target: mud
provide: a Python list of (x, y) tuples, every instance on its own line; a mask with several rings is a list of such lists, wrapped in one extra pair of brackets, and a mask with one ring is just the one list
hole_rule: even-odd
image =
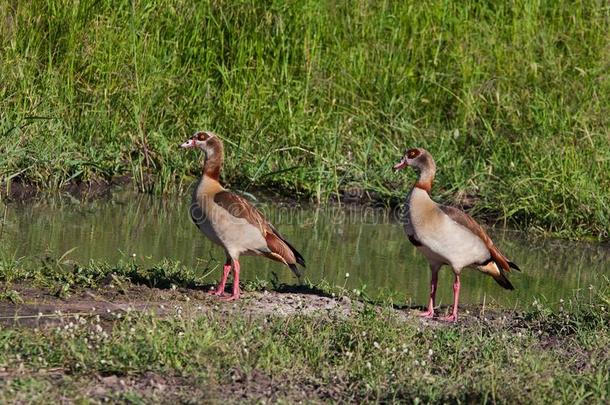
[(74, 376), (61, 368), (31, 372), (16, 370), (9, 372), (0, 371), (0, 390), (4, 385), (9, 386), (14, 381), (35, 378), (51, 385), (59, 386), (76, 394), (72, 399), (62, 403), (135, 403), (129, 399), (135, 397), (149, 403), (176, 404), (211, 404), (224, 403), (228, 404), (255, 403), (323, 403), (340, 401), (344, 397), (339, 388), (309, 381), (297, 381), (286, 378), (273, 378), (257, 368), (247, 373), (239, 370), (233, 370), (223, 381), (209, 382), (198, 380), (197, 378), (147, 372), (137, 375), (102, 375), (98, 374)]
[[(100, 179), (84, 182), (77, 181), (73, 182), (69, 182), (60, 188), (57, 193), (71, 196), (80, 200), (90, 200), (110, 197), (115, 190), (125, 187), (132, 183), (132, 179), (127, 176), (117, 176), (109, 180)], [(9, 201), (25, 202), (46, 196), (48, 192), (41, 189), (37, 186), (32, 184), (23, 183), (17, 180), (13, 180), (8, 183), (4, 183), (0, 184), (0, 198)]]
[[(318, 289), (305, 286), (280, 286), (277, 290), (251, 291), (242, 292), (240, 300), (226, 303), (210, 293), (211, 285), (198, 288), (156, 288), (131, 283), (128, 288), (118, 288), (114, 286), (98, 289), (80, 289), (66, 298), (60, 298), (43, 289), (36, 288), (23, 284), (14, 284), (10, 287), (20, 296), (20, 302), (0, 301), (0, 327), (46, 327), (64, 323), (66, 319), (75, 316), (99, 316), (103, 320), (111, 322), (117, 319), (117, 314), (134, 311), (144, 313), (151, 313), (159, 317), (174, 316), (178, 310), (183, 317), (196, 317), (211, 313), (227, 316), (238, 315), (244, 317), (266, 317), (271, 316), (288, 317), (293, 315), (347, 317), (361, 310), (365, 306), (364, 302), (344, 296), (334, 297)], [(443, 322), (436, 319), (424, 319), (417, 316), (424, 308), (420, 306), (393, 306), (392, 308), (377, 306), (378, 311), (391, 311), (399, 319), (404, 321), (424, 323), (431, 327), (448, 327), (473, 323), (483, 323), (492, 326), (497, 326), (510, 324), (519, 329), (522, 323), (520, 315), (513, 311), (504, 311), (473, 305), (460, 307), (460, 318), (457, 324)], [(446, 305), (437, 310), (437, 316), (447, 315), (451, 308)]]
[[(233, 302), (225, 302), (209, 294), (209, 288), (193, 289), (187, 288), (165, 289), (152, 288), (141, 285), (133, 285), (126, 289), (106, 289), (100, 290), (84, 289), (62, 299), (44, 290), (17, 284), (10, 287), (17, 292), (22, 302), (0, 301), (0, 325), (7, 327), (38, 327), (53, 326), (63, 322), (71, 316), (98, 316), (107, 321), (116, 320), (117, 314), (132, 311), (155, 314), (162, 317), (173, 315), (178, 308), (184, 316), (199, 316), (211, 311), (223, 315), (230, 315), (237, 312), (242, 316), (278, 316), (285, 317), (296, 314), (309, 315), (322, 315), (330, 313), (346, 317), (364, 305), (360, 302), (353, 302), (348, 297), (334, 298), (312, 289), (304, 288), (288, 288), (278, 291), (244, 292), (240, 300)], [(395, 310), (399, 316), (406, 317), (405, 311)]]

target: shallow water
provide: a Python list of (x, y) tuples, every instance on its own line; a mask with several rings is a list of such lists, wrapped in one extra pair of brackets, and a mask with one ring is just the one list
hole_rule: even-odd
[[(108, 200), (82, 202), (67, 198), (51, 199), (23, 204), (0, 204), (0, 253), (5, 257), (65, 257), (84, 263), (91, 259), (115, 262), (132, 256), (145, 267), (166, 258), (200, 268), (211, 282), (218, 279), (224, 258), (222, 250), (199, 233), (188, 215), (189, 197), (166, 199), (130, 194), (119, 194)], [(377, 298), (390, 295), (400, 302), (423, 305), (427, 299), (430, 272), (424, 259), (407, 240), (393, 212), (383, 210), (301, 207), (273, 204), (257, 204), (291, 243), (301, 252), (307, 261), (306, 277), (315, 282), (323, 279), (332, 284), (365, 290), (371, 296)], [(606, 246), (531, 237), (523, 233), (491, 228), (488, 232), (503, 252), (521, 267), (522, 273), (513, 272), (508, 276), (515, 287), (514, 291), (504, 290), (489, 277), (470, 269), (463, 270), (461, 303), (480, 304), (485, 303), (514, 308), (526, 308), (536, 300), (554, 304), (571, 297), (580, 288), (588, 297), (588, 290), (601, 276), (610, 277), (610, 249)], [(242, 257), (242, 275), (244, 279), (274, 279), (289, 284), (297, 282), (288, 268), (263, 258)], [(438, 303), (449, 304), (452, 298), (452, 273), (444, 266), (439, 279)]]

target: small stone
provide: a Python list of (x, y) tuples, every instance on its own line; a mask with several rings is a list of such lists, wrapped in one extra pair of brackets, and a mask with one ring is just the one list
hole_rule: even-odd
[(113, 385), (117, 384), (118, 380), (118, 377), (115, 375), (109, 375), (111, 376), (104, 377), (102, 378), (102, 382), (105, 384), (109, 385)]

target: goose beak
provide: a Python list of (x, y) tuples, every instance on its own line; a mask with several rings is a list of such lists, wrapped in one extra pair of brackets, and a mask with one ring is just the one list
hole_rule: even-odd
[(406, 161), (402, 160), (401, 161), (393, 166), (394, 170), (397, 171), (398, 171), (402, 169), (407, 166), (407, 165)]
[(184, 149), (192, 148), (196, 147), (196, 143), (194, 139), (190, 139), (182, 144), (181, 143), (181, 148), (186, 148)]

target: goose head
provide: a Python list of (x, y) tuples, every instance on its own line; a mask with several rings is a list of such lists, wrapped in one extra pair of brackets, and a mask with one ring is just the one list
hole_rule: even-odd
[(408, 166), (412, 167), (419, 172), (434, 168), (435, 164), (433, 159), (429, 152), (422, 148), (413, 148), (407, 150), (402, 159), (398, 163), (394, 165), (394, 169), (397, 171), (402, 169)]
[(206, 131), (198, 131), (189, 139), (180, 146), (183, 148), (189, 149), (194, 148), (199, 148), (205, 151), (207, 149), (211, 139), (216, 137), (216, 135), (210, 132)]
[(198, 148), (202, 150), (205, 154), (208, 159), (215, 155), (222, 154), (222, 143), (220, 139), (214, 133), (207, 131), (198, 131), (188, 140), (181, 145), (182, 148), (189, 149)]
[(401, 161), (394, 165), (394, 169), (397, 171), (402, 169), (407, 166), (412, 167), (418, 174), (418, 178), (415, 186), (430, 192), (436, 171), (436, 166), (434, 160), (429, 152), (422, 148), (413, 148), (406, 151)]

